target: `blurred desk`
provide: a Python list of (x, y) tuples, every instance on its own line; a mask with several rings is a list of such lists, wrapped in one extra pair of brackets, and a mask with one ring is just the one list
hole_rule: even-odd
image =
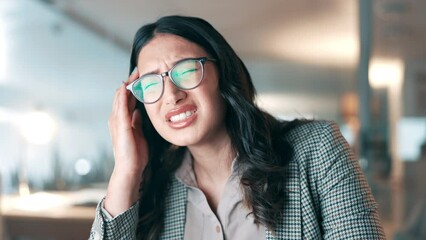
[[(16, 196), (3, 196), (1, 199), (1, 213), (3, 220), (5, 235), (11, 239), (19, 237), (30, 237), (30, 239), (69, 240), (88, 239), (91, 226), (95, 216), (95, 208), (94, 203), (100, 200), (104, 195), (104, 191), (98, 190), (94, 192), (90, 190), (75, 192), (42, 192), (22, 197)], [(92, 206), (80, 206), (87, 204)]]

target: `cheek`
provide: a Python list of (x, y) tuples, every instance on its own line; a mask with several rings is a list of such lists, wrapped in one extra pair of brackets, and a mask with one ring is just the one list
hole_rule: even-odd
[(150, 120), (154, 126), (157, 131), (157, 133), (162, 122), (162, 119), (159, 113), (159, 110), (152, 105), (145, 105), (145, 108), (148, 116)]
[(207, 111), (208, 117), (211, 121), (216, 122), (215, 124), (222, 124), (224, 120), (224, 115), (226, 114), (225, 103), (219, 91), (220, 90), (215, 90), (208, 93), (204, 95), (204, 99), (208, 99), (209, 100), (204, 102), (204, 107)]

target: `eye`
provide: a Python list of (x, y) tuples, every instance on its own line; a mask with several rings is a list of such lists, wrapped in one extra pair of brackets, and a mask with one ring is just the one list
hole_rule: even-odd
[(153, 82), (151, 83), (147, 83), (149, 84), (145, 85), (143, 89), (144, 91), (149, 89), (150, 88), (155, 86), (158, 85), (158, 82)]
[(177, 79), (181, 79), (182, 78), (186, 76), (184, 75), (187, 75), (197, 71), (199, 69), (193, 68), (188, 68), (190, 69), (185, 69), (181, 71), (175, 71), (177, 72), (173, 74), (173, 77)]
[(197, 61), (193, 60), (186, 60), (176, 65), (172, 73), (172, 77), (176, 80), (185, 80), (193, 74), (197, 72), (200, 68), (200, 67)]
[(161, 77), (157, 76), (159, 75), (154, 75), (150, 74), (152, 75), (147, 75), (143, 76), (140, 80), (140, 87), (142, 91), (155, 91), (159, 86), (162, 87), (158, 84), (161, 84)]
[(185, 71), (181, 73), (181, 75), (185, 75), (185, 74), (194, 72), (198, 70), (197, 68), (194, 68), (186, 70)]

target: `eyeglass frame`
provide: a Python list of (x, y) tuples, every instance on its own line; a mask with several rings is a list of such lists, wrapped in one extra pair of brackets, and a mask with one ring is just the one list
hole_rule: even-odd
[[(145, 104), (151, 104), (155, 103), (160, 100), (164, 93), (165, 85), (164, 79), (167, 75), (175, 87), (176, 87), (181, 90), (190, 90), (195, 88), (199, 86), (203, 80), (204, 78), (204, 63), (208, 61), (217, 62), (217, 60), (213, 58), (207, 57), (200, 57), (198, 58), (185, 58), (180, 60), (176, 62), (172, 68), (168, 71), (159, 74), (151, 73), (145, 74), (141, 76), (137, 79), (128, 85), (127, 84), (126, 89), (130, 91), (137, 100)], [(178, 86), (171, 76), (171, 73), (179, 63), (183, 62), (189, 60), (193, 60), (198, 61), (201, 65), (202, 72), (201, 79), (197, 84), (197, 85), (191, 88), (183, 88)], [(136, 95), (133, 90), (133, 85), (138, 82), (144, 77), (149, 76), (149, 75), (153, 75), (158, 76), (161, 78), (162, 82), (162, 90), (160, 95), (157, 100), (156, 100), (152, 102), (146, 102), (139, 99)]]

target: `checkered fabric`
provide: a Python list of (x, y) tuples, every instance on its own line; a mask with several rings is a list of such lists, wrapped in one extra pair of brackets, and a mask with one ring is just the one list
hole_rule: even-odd
[(186, 216), (187, 188), (180, 182), (174, 177), (167, 197), (165, 201), (166, 205), (165, 218), (164, 225), (164, 229), (160, 237), (161, 240), (172, 239), (183, 239), (184, 237), (185, 222)]
[(295, 154), (289, 166), (287, 187), (288, 191), (287, 201), (283, 209), (283, 218), (280, 222), (274, 235), (267, 229), (267, 239), (369, 239), (386, 239), (378, 215), (378, 208), (358, 163), (344, 138), (342, 136), (337, 125), (333, 122), (319, 121), (314, 121), (295, 129), (288, 134), (287, 138), (293, 145)]
[[(288, 141), (294, 146), (295, 154), (289, 165), (288, 171), (286, 201), (283, 207), (283, 216), (277, 225), (275, 233), (266, 229), (266, 240), (287, 239), (363, 239), (386, 239), (378, 215), (378, 208), (358, 163), (335, 123), (323, 121), (314, 121), (293, 129), (287, 136)], [(187, 191), (185, 186), (175, 179), (172, 184), (166, 200), (166, 209), (164, 231), (159, 239), (183, 239), (184, 234)], [(99, 208), (91, 234), (91, 240), (96, 231), (104, 234), (98, 239), (133, 239), (137, 221), (137, 208), (133, 207), (121, 215), (110, 221), (106, 221), (102, 218)]]
[(138, 215), (139, 202), (133, 205), (133, 206), (123, 213), (118, 215), (112, 219), (104, 215), (101, 209), (103, 205), (104, 199), (98, 204), (96, 211), (96, 217), (91, 230), (89, 239), (91, 240), (112, 239), (116, 240), (121, 239), (131, 240), (136, 239), (136, 231), (139, 214)]

